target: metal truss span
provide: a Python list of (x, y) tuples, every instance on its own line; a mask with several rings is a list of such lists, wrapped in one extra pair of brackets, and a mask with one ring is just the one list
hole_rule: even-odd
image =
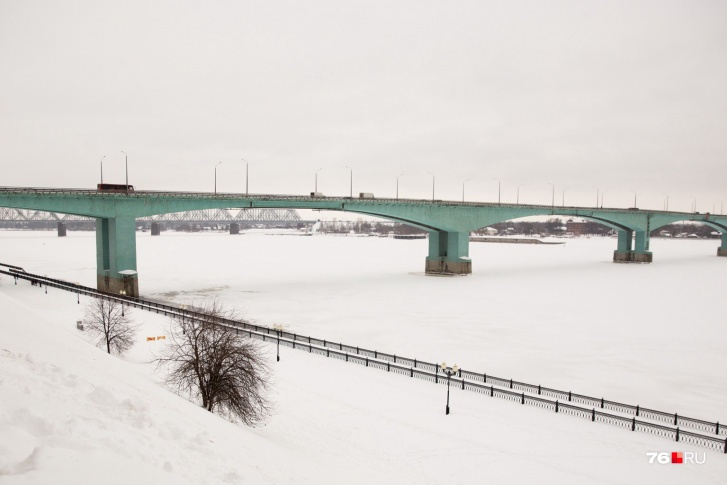
[[(136, 221), (165, 222), (205, 222), (220, 223), (243, 222), (298, 222), (303, 220), (295, 209), (267, 209), (253, 208), (236, 210), (228, 209), (213, 209), (188, 211), (141, 217)], [(11, 222), (58, 222), (81, 221), (94, 221), (96, 218), (76, 215), (42, 211), (10, 208), (0, 208), (0, 221)]]

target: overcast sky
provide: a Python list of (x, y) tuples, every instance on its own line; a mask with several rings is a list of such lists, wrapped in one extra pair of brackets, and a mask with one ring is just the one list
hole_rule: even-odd
[(130, 182), (140, 189), (213, 191), (216, 163), (218, 191), (245, 191), (245, 158), (249, 163), (251, 193), (303, 194), (312, 191), (318, 168), (318, 190), (327, 195), (349, 195), (349, 165), (353, 170), (353, 191), (394, 197), (398, 174), (400, 197), (431, 197), (433, 172), (436, 182), (436, 198), (460, 200), (465, 179), (467, 200), (495, 201), (500, 178), (503, 201), (514, 202), (519, 184), (521, 203), (550, 203), (553, 183), (558, 204), (566, 187), (566, 204), (595, 205), (597, 186), (607, 206), (632, 206), (636, 190), (640, 207), (661, 209), (668, 193), (671, 209), (688, 210), (696, 196), (699, 211), (711, 211), (716, 201), (727, 200), (727, 2), (722, 0), (648, 1), (317, 1), (24, 1), (0, 0), (0, 186), (94, 187), (99, 180), (102, 156), (105, 182), (124, 182), (124, 149), (128, 154)]

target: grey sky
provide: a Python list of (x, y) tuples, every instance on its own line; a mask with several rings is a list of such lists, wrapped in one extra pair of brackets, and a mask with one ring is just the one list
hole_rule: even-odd
[(217, 162), (219, 191), (245, 191), (245, 167), (241, 157), (250, 161), (250, 192), (303, 194), (312, 191), (317, 168), (319, 190), (328, 195), (348, 193), (349, 166), (353, 167), (354, 190), (394, 197), (398, 173), (401, 197), (431, 197), (431, 172), (436, 174), (436, 198), (460, 199), (465, 178), (467, 200), (496, 200), (499, 177), (504, 201), (513, 201), (519, 184), (523, 203), (550, 203), (552, 182), (558, 203), (566, 186), (566, 204), (595, 204), (596, 188), (606, 190), (605, 205), (631, 206), (636, 188), (640, 207), (662, 208), (665, 193), (670, 195), (670, 208), (687, 210), (696, 196), (701, 211), (711, 211), (715, 201), (727, 199), (727, 2), (721, 1), (433, 1), (234, 1), (225, 2), (71, 1), (45, 2), (0, 0), (0, 185), (29, 186), (94, 187), (103, 155), (105, 181), (124, 181), (122, 149), (129, 153), (130, 182), (140, 189), (212, 191)]

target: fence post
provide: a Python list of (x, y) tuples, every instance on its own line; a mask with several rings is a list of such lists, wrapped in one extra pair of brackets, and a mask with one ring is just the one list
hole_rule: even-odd
[(559, 403), (557, 399), (555, 402), (555, 412), (558, 413), (559, 411)]
[(490, 390), (491, 391), (490, 396), (493, 397), (494, 397), (494, 387), (492, 384)]
[(415, 368), (411, 367), (410, 368), (410, 373), (411, 371), (410, 377), (414, 378), (413, 377), (413, 369)]
[(309, 353), (312, 353), (312, 346), (313, 345), (309, 344)]
[(438, 374), (439, 373), (435, 372), (435, 384), (438, 383)]
[(483, 375), (483, 383), (485, 383), (486, 385), (487, 381), (487, 375), (485, 372)]
[(326, 348), (326, 356), (329, 357), (330, 357), (330, 349), (328, 348)]
[(417, 360), (415, 357), (414, 362), (414, 366), (416, 369), (417, 365)]
[(538, 385), (538, 395), (541, 395), (541, 385)]
[(366, 367), (370, 366), (369, 365), (369, 360), (367, 356), (366, 358)]
[(675, 413), (674, 418), (674, 425), (677, 425), (678, 423), (678, 415), (679, 414)]
[(345, 361), (348, 362), (348, 353), (345, 353)]
[(376, 349), (374, 352), (375, 356), (375, 358), (379, 359), (378, 358)]
[(570, 402), (572, 399), (572, 395), (571, 391), (569, 391), (568, 396), (568, 401)]
[(521, 404), (525, 405), (525, 396), (524, 391), (521, 395)]
[(603, 410), (604, 406), (604, 398), (601, 398), (601, 407)]
[(462, 380), (462, 390), (466, 389), (465, 388), (465, 382), (463, 378)]
[(396, 363), (397, 362), (395, 353), (393, 357), (394, 359), (394, 363)]
[(296, 333), (292, 334), (294, 335), (294, 341), (297, 340), (297, 334)]
[(356, 349), (356, 353), (358, 356), (359, 352), (359, 348), (357, 345)]
[(595, 408), (593, 408), (592, 411), (592, 421), (595, 421)]
[(387, 372), (390, 372), (390, 364), (387, 360)]
[(724, 453), (727, 454), (727, 438), (725, 438), (725, 440)]
[(339, 350), (342, 350), (342, 343), (339, 343)]
[(510, 379), (510, 389), (514, 388), (513, 387), (513, 381), (514, 380)]
[(460, 368), (459, 371), (459, 376), (461, 379), (462, 375), (462, 368)]
[(640, 408), (640, 407), (638, 404), (636, 407), (636, 411), (635, 415), (638, 416), (639, 416)]
[(716, 424), (716, 430), (715, 434), (718, 435), (719, 435), (719, 431), (720, 425), (718, 421)]
[(678, 427), (676, 429), (676, 440), (678, 443), (679, 439), (679, 433), (680, 431)]
[(633, 418), (632, 419), (632, 426), (631, 430), (634, 431), (635, 431), (635, 427), (636, 421), (635, 417)]
[(325, 348), (327, 345), (327, 343), (325, 339), (324, 338), (323, 344)]

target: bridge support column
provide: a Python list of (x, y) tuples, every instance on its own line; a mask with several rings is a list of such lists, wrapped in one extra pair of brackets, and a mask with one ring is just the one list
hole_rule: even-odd
[(123, 289), (127, 296), (138, 297), (138, 275), (128, 273), (136, 270), (135, 218), (131, 217), (119, 217), (115, 218), (101, 218), (96, 220), (97, 266), (97, 289), (119, 294)]
[(64, 222), (58, 222), (57, 225), (57, 231), (58, 237), (65, 237), (67, 234), (67, 228)]
[(723, 230), (721, 238), (722, 242), (721, 247), (718, 248), (717, 255), (727, 257), (727, 231)]
[(156, 222), (152, 222), (151, 227), (151, 236), (160, 236), (160, 234), (161, 230), (160, 223)]
[(229, 232), (231, 235), (235, 235), (239, 234), (240, 230), (240, 228), (239, 224), (232, 222), (229, 227)]
[(468, 255), (469, 243), (469, 233), (464, 232), (429, 231), (429, 255), (426, 259), (425, 272), (429, 274), (471, 274), (472, 270), (471, 260)]
[[(653, 259), (653, 254), (649, 251), (649, 234), (645, 231), (634, 231), (626, 229), (618, 231), (618, 243), (617, 250), (614, 250), (613, 261), (621, 263), (651, 263)], [(635, 233), (635, 246), (632, 239)]]

